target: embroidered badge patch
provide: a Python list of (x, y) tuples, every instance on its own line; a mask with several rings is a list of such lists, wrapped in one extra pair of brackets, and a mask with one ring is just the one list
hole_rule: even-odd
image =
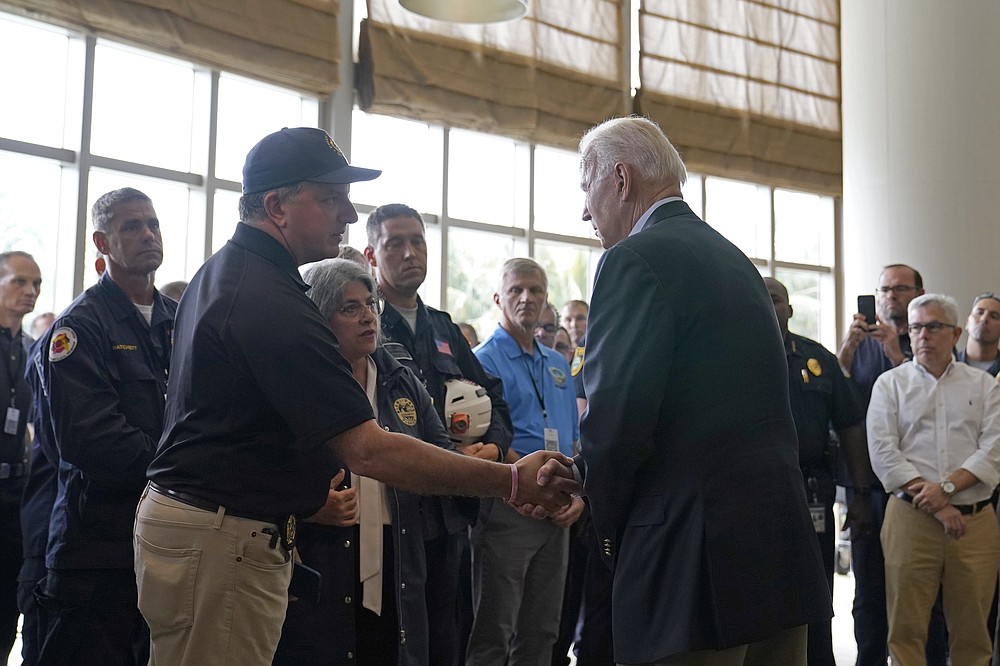
[(76, 333), (70, 327), (60, 327), (53, 332), (51, 339), (49, 357), (51, 362), (56, 362), (67, 358), (76, 348), (78, 341)]
[(582, 369), (584, 364), (585, 348), (577, 346), (575, 350), (571, 365), (571, 376), (576, 377)]
[(394, 402), (393, 407), (395, 412), (402, 423), (408, 426), (414, 426), (417, 422), (417, 415), (414, 403), (408, 398), (399, 398)]
[(817, 377), (821, 376), (822, 372), (821, 366), (817, 359), (813, 358), (809, 358), (807, 361), (807, 367), (812, 374)]
[(561, 369), (554, 367), (549, 367), (548, 370), (553, 379), (555, 383), (556, 387), (562, 388), (565, 387), (567, 378), (565, 373)]

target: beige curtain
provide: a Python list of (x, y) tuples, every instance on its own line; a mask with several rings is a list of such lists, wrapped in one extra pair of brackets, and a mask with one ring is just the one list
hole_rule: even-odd
[(138, 45), (215, 68), (246, 75), (303, 91), (323, 95), (337, 89), (339, 50), (337, 35), (338, 0), (0, 0), (0, 9), (91, 33), (98, 36)]
[(640, 88), (636, 110), (657, 120), (675, 143), (692, 171), (737, 177), (772, 184), (840, 195), (842, 183), (840, 102), (839, 4), (837, 0), (643, 0), (640, 13)]
[(584, 130), (608, 117), (630, 112), (626, 95), (628, 76), (623, 59), (622, 0), (533, 0), (528, 16), (517, 21), (487, 25), (455, 24), (426, 19), (401, 9), (396, 0), (368, 0), (369, 18), (362, 23), (357, 86), (363, 110), (491, 132), (575, 150)]

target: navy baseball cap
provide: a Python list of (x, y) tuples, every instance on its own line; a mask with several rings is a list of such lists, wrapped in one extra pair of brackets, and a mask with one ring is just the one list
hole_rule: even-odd
[(265, 137), (248, 152), (243, 170), (243, 194), (260, 193), (305, 181), (336, 184), (344, 184), (375, 179), (382, 171), (351, 166), (342, 152), (327, 132), (318, 128), (286, 128)]

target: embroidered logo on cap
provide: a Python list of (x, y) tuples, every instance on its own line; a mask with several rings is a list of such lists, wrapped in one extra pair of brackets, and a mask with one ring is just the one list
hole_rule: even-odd
[(49, 355), (50, 361), (55, 362), (65, 359), (74, 351), (77, 345), (78, 341), (76, 333), (70, 327), (60, 327), (53, 332), (51, 339)]
[(346, 158), (341, 150), (337, 145), (328, 133), (326, 136), (326, 142), (329, 147), (335, 151), (338, 155), (342, 157), (346, 160)]

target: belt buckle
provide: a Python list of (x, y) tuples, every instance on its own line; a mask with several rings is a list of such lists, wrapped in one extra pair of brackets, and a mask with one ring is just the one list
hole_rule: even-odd
[(296, 545), (297, 535), (297, 520), (295, 514), (290, 514), (281, 521), (280, 526), (280, 541), (283, 548), (287, 551), (292, 551)]

